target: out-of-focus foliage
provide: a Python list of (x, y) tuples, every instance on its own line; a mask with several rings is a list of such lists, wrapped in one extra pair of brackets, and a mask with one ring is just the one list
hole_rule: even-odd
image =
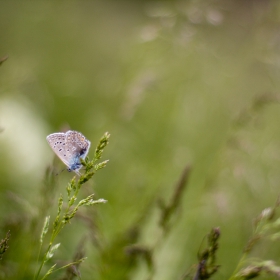
[[(104, 154), (110, 160), (109, 164), (81, 189), (84, 197), (92, 193), (107, 200), (107, 204), (86, 209), (76, 216), (60, 237), (61, 245), (49, 265), (63, 266), (80, 255), (89, 257), (79, 268), (83, 279), (179, 279), (195, 263), (204, 236), (214, 227), (219, 226), (221, 234), (216, 263), (221, 265), (214, 279), (227, 279), (232, 273), (250, 236), (252, 219), (265, 207), (273, 205), (279, 193), (280, 179), (280, 107), (279, 103), (280, 45), (280, 2), (276, 0), (250, 1), (239, 0), (221, 1), (98, 1), (2, 1), (0, 11), (0, 159), (0, 240), (10, 231), (9, 246), (0, 264), (0, 279), (32, 279), (35, 271), (41, 230), (46, 216), (51, 215), (51, 224), (56, 214), (57, 200), (61, 192), (66, 197), (66, 187), (73, 174), (61, 171), (64, 167), (54, 155), (44, 138), (50, 133), (72, 129), (82, 132), (95, 148), (105, 131), (111, 133), (110, 144)], [(167, 229), (162, 230), (162, 211), (170, 206), (179, 179), (186, 166), (190, 166), (186, 188), (177, 199)], [(279, 260), (279, 248), (275, 242), (273, 246), (265, 244), (253, 253), (264, 259)], [(62, 271), (50, 279), (72, 279), (76, 272)], [(51, 177), (48, 167), (56, 165), (57, 176)], [(95, 155), (93, 147), (88, 157)]]

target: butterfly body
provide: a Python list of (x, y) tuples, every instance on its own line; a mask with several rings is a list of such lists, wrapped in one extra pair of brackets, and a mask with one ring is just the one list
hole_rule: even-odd
[(90, 146), (91, 142), (84, 137), (80, 132), (70, 130), (65, 133), (54, 133), (47, 136), (47, 140), (50, 146), (55, 153), (64, 163), (68, 167), (68, 171), (73, 171), (80, 175), (79, 170), (82, 166), (81, 161), (80, 163), (80, 158), (85, 159), (88, 153)]

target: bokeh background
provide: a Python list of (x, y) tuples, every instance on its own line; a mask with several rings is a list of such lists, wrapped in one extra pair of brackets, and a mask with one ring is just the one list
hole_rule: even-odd
[[(79, 267), (83, 279), (178, 279), (197, 262), (197, 256), (205, 236), (212, 227), (219, 226), (221, 231), (220, 246), (216, 261), (221, 266), (214, 279), (227, 279), (233, 272), (252, 230), (252, 220), (265, 208), (274, 204), (279, 193), (280, 183), (280, 107), (279, 103), (280, 69), (280, 2), (276, 0), (250, 1), (239, 0), (223, 1), (107, 1), (1, 1), (0, 16), (0, 57), (10, 56), (0, 67), (0, 159), (0, 238), (4, 238), (7, 231), (11, 231), (9, 249), (1, 262), (1, 279), (31, 279), (37, 268), (38, 240), (45, 216), (49, 214), (54, 218), (59, 194), (66, 195), (65, 186), (74, 175), (65, 171), (52, 178), (45, 173), (50, 165), (61, 171), (64, 167), (52, 152), (45, 139), (48, 134), (71, 129), (82, 132), (93, 144), (88, 157), (93, 156), (95, 146), (107, 130), (112, 136), (102, 158), (111, 160), (81, 192), (81, 198), (93, 192), (97, 198), (105, 198), (109, 203), (82, 210), (56, 241), (62, 243), (49, 265), (56, 263), (61, 266), (72, 260), (76, 252), (83, 249), (88, 259)], [(159, 200), (169, 203), (174, 189), (186, 165), (192, 168), (185, 191), (180, 194), (180, 203), (174, 214), (170, 229), (165, 236), (159, 225), (160, 215)], [(280, 261), (278, 242), (272, 244), (262, 244), (253, 256)], [(134, 244), (153, 250), (152, 269), (141, 256), (134, 258), (125, 249)], [(63, 272), (51, 275), (48, 279), (75, 279)]]

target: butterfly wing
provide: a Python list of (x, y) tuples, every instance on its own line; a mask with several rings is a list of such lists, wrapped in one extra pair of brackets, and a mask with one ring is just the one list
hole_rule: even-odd
[(55, 133), (48, 135), (47, 138), (46, 138), (50, 146), (55, 153), (63, 162), (63, 163), (69, 167), (69, 164), (71, 160), (72, 155), (68, 152), (67, 151), (65, 140), (66, 138), (66, 134), (64, 133)]
[(65, 139), (66, 144), (73, 156), (73, 159), (78, 159), (79, 164), (80, 162), (79, 158), (81, 158), (85, 159), (86, 155), (87, 156), (90, 146), (91, 143), (80, 133), (76, 131), (67, 131), (65, 135), (66, 135), (66, 141)]
[(47, 136), (47, 140), (49, 144), (55, 153), (67, 166), (69, 171), (74, 171), (79, 174), (78, 170), (83, 166), (80, 162), (80, 158), (85, 159), (88, 153), (90, 146), (90, 142), (80, 133), (76, 131), (68, 131), (65, 133), (54, 133)]

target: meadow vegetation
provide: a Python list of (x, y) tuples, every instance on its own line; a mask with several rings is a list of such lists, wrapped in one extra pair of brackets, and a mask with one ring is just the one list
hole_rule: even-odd
[[(279, 35), (280, 15), (280, 2), (276, 0), (256, 1), (188, 0), (168, 1), (67, 1), (66, 2), (2, 1), (0, 12), (0, 160), (0, 279), (18, 280), (29, 279), (161, 280), (244, 279), (280, 279), (280, 221), (279, 216), (280, 172), (280, 78), (280, 39)], [(80, 131), (91, 143), (91, 148), (81, 170), (82, 176), (67, 172), (62, 162), (56, 157), (45, 139), (48, 134), (70, 129)]]

